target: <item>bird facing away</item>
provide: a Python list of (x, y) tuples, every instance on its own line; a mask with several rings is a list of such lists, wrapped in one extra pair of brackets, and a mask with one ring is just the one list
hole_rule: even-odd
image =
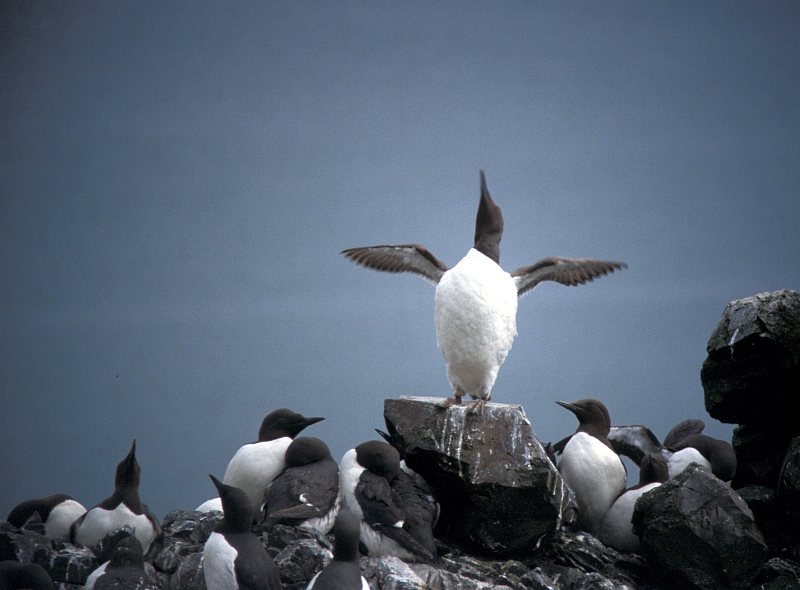
[(626, 263), (588, 259), (577, 259), (552, 256), (509, 273), (499, 266), (499, 248), (504, 226), (501, 210), (490, 197), (483, 171), (480, 175), (480, 196), (473, 246), (456, 266), (450, 269), (423, 246), (418, 244), (386, 245), (352, 248), (341, 251), (347, 258), (366, 267), (385, 272), (413, 272), (436, 284), (434, 313), (437, 342), (443, 354), (453, 395), (445, 401), (445, 405), (458, 404), (466, 393), (477, 401), (470, 410), (480, 411), (491, 395), (498, 372), (512, 346), (516, 333), (517, 299), (544, 281), (553, 281), (570, 286), (582, 284), (618, 269), (627, 268)]
[(272, 481), (265, 495), (261, 521), (264, 529), (269, 530), (278, 522), (309, 530), (315, 530), (323, 535), (327, 534), (334, 525), (341, 501), (339, 490), (339, 472), (338, 465), (332, 457), (328, 447), (320, 438), (310, 437), (298, 437), (292, 441), (285, 454), (286, 467), (283, 472)]
[(610, 427), (610, 417), (606, 406), (597, 399), (584, 399), (571, 403), (558, 401), (557, 404), (572, 412), (579, 421), (579, 426), (575, 433), (566, 441), (558, 467), (564, 480), (574, 493), (579, 512), (578, 524), (588, 532), (592, 533), (596, 532), (605, 513), (625, 487), (626, 474), (624, 466), (617, 453), (613, 451), (607, 438)]
[(95, 545), (108, 534), (126, 525), (131, 527), (146, 553), (154, 539), (162, 533), (157, 519), (140, 499), (138, 492), (141, 469), (136, 459), (136, 441), (134, 440), (127, 456), (117, 465), (115, 477), (115, 489), (112, 495), (77, 519), (73, 524), (70, 532), (72, 541), (87, 546)]
[(303, 429), (324, 419), (320, 417), (308, 418), (287, 408), (281, 408), (270, 413), (264, 417), (259, 431), (258, 440), (240, 447), (229, 462), (223, 478), (225, 484), (239, 488), (245, 492), (256, 510), (260, 509), (266, 489), (275, 477), (282, 472), (285, 466), (285, 453), (292, 441)]
[(44, 524), (46, 536), (55, 539), (68, 540), (71, 524), (86, 512), (85, 507), (66, 494), (56, 494), (47, 497), (25, 501), (14, 507), (6, 519), (11, 525), (21, 528), (34, 514), (38, 514)]
[(368, 590), (369, 586), (365, 578), (361, 575), (358, 552), (360, 531), (360, 518), (348, 510), (341, 510), (337, 516), (334, 528), (335, 539), (334, 544), (333, 560), (321, 571), (314, 576), (305, 590)]
[(207, 590), (280, 590), (282, 586), (278, 567), (251, 529), (254, 510), (254, 506), (249, 499), (248, 495), (238, 488), (224, 484), (212, 475), (211, 478), (219, 493), (223, 509), (223, 518), (204, 544), (202, 562)]
[(614, 502), (606, 512), (601, 522), (597, 536), (604, 544), (620, 551), (636, 551), (640, 545), (639, 537), (635, 532), (631, 521), (636, 502), (642, 495), (659, 486), (668, 479), (667, 462), (661, 454), (650, 453), (644, 456), (640, 466), (639, 481), (637, 485), (623, 492)]
[(145, 571), (144, 560), (141, 543), (134, 537), (125, 537), (115, 546), (109, 561), (105, 562), (90, 575), (84, 586), (86, 590), (157, 590), (158, 586)]
[[(422, 513), (430, 508), (417, 502), (411, 502), (392, 486), (392, 482), (402, 475), (398, 450), (383, 441), (368, 441), (346, 452), (340, 463), (340, 485), (342, 492), (342, 507), (353, 512), (361, 519), (361, 539), (371, 556), (394, 555), (406, 561), (434, 561), (437, 557), (427, 544), (427, 537), (432, 538), (432, 530), (423, 535), (419, 534), (420, 528), (427, 521)], [(433, 525), (428, 518), (428, 527)]]

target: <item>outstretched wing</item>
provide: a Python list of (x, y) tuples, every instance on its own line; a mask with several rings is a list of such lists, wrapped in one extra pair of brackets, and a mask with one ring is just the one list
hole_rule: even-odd
[(554, 281), (569, 286), (573, 286), (589, 282), (598, 277), (612, 272), (619, 269), (627, 268), (627, 264), (622, 262), (608, 261), (589, 259), (577, 259), (554, 256), (540, 260), (532, 265), (519, 268), (511, 274), (515, 281), (519, 297), (532, 289), (542, 281)]
[(652, 431), (645, 426), (635, 425), (627, 426), (612, 426), (608, 435), (608, 439), (614, 451), (619, 454), (626, 456), (633, 460), (638, 465), (640, 465), (644, 456), (651, 453), (656, 454), (660, 453), (662, 446)]
[(361, 247), (346, 249), (341, 252), (349, 259), (366, 267), (381, 271), (397, 273), (402, 272), (410, 272), (415, 273), (434, 283), (438, 283), (444, 273), (449, 269), (423, 246), (416, 244), (406, 244), (404, 245), (383, 245), (368, 247)]

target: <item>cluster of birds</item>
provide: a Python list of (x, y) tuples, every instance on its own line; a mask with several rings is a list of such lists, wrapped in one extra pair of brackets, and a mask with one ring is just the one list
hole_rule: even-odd
[[(348, 451), (337, 464), (323, 440), (298, 434), (323, 418), (308, 418), (287, 409), (278, 409), (265, 416), (256, 442), (242, 446), (232, 458), (221, 481), (211, 476), (219, 495), (197, 507), (201, 511), (222, 510), (223, 518), (204, 546), (202, 562), (208, 590), (280, 589), (279, 570), (255, 534), (281, 523), (335, 536), (333, 561), (310, 581), (308, 588), (318, 590), (368, 587), (358, 568), (359, 553), (396, 555), (405, 560), (435, 562), (440, 548), (433, 534), (439, 507), (425, 481), (405, 465), (396, 449), (384, 441), (367, 441)], [(575, 286), (627, 266), (623, 262), (550, 257), (508, 273), (499, 266), (499, 246), (504, 224), (500, 208), (493, 202), (481, 172), (479, 204), (473, 248), (451, 270), (419, 244), (373, 246), (343, 250), (344, 256), (369, 268), (390, 272), (413, 272), (435, 283), (435, 324), (437, 341), (444, 357), (453, 394), (443, 405), (461, 404), (465, 394), (477, 401), (467, 411), (479, 414), (490, 399), (493, 385), (516, 335), (517, 299), (545, 280)], [(576, 496), (581, 527), (621, 550), (634, 550), (638, 542), (629, 521), (636, 498), (690, 462), (700, 463), (720, 477), (730, 479), (736, 460), (728, 444), (702, 435), (702, 421), (689, 420), (674, 428), (663, 444), (645, 427), (612, 427), (608, 411), (599, 400), (589, 399), (571, 403), (557, 402), (576, 415), (580, 425), (575, 433), (548, 448), (562, 475)], [(46, 534), (91, 547), (113, 531), (128, 525), (135, 533), (118, 544), (110, 559), (88, 577), (86, 589), (157, 587), (145, 576), (143, 557), (162, 530), (138, 495), (140, 468), (135, 456), (136, 441), (116, 469), (114, 494), (89, 511), (64, 494), (28, 501), (13, 509), (7, 520), (18, 528), (36, 513), (43, 520)], [(29, 565), (1, 563), (0, 588), (22, 581), (35, 588), (53, 588), (45, 571)], [(620, 453), (631, 457), (640, 467), (640, 484), (625, 492), (626, 476)]]
[[(200, 512), (222, 511), (223, 517), (206, 542), (203, 551), (203, 570), (208, 590), (281, 589), (280, 571), (257, 536), (279, 524), (295, 526), (322, 536), (334, 531), (334, 559), (309, 582), (308, 589), (368, 589), (358, 561), (362, 552), (372, 556), (395, 555), (404, 560), (436, 563), (441, 547), (433, 535), (440, 510), (434, 494), (422, 477), (407, 466), (396, 448), (384, 441), (370, 440), (348, 450), (337, 464), (322, 439), (299, 435), (307, 426), (322, 421), (282, 408), (269, 413), (262, 421), (257, 441), (240, 447), (229, 462), (223, 480), (210, 476), (219, 495), (195, 508)], [(640, 544), (630, 520), (637, 499), (695, 462), (724, 481), (731, 480), (737, 465), (731, 445), (703, 434), (703, 421), (685, 420), (672, 429), (662, 444), (646, 426), (612, 426), (608, 410), (598, 399), (585, 399), (570, 403), (555, 402), (575, 414), (580, 425), (572, 435), (545, 447), (576, 498), (579, 527), (620, 551), (635, 551)], [(89, 511), (72, 498), (63, 494), (22, 502), (6, 517), (9, 523), (19, 528), (35, 515), (41, 519), (47, 536), (91, 547), (124, 526), (132, 528), (134, 535), (122, 538), (109, 559), (89, 575), (84, 588), (98, 590), (134, 588), (145, 590), (158, 588), (144, 571), (144, 556), (161, 531), (158, 521), (139, 497), (140, 470), (134, 441), (129, 452), (116, 467), (114, 493)], [(54, 588), (51, 580), (41, 566), (0, 561), (0, 588)], [(619, 455), (630, 457), (640, 468), (639, 484), (625, 490), (626, 470)]]

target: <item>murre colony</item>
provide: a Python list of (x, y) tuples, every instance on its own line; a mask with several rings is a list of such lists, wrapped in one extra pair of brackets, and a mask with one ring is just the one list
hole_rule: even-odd
[[(359, 568), (359, 549), (371, 556), (390, 555), (427, 564), (439, 563), (443, 546), (435, 536), (440, 507), (424, 479), (401, 460), (404, 450), (384, 441), (365, 441), (353, 445), (337, 464), (324, 440), (297, 435), (324, 418), (304, 416), (284, 407), (265, 415), (256, 441), (242, 446), (232, 457), (222, 480), (210, 476), (219, 495), (198, 507), (196, 512), (217, 511), (223, 516), (205, 541), (202, 559), (205, 586), (210, 590), (281, 589), (281, 571), (257, 535), (270, 535), (278, 524), (300, 528), (319, 537), (334, 535), (333, 560), (308, 581), (308, 588), (368, 588)], [(468, 412), (476, 421), (491, 398), (495, 380), (516, 336), (517, 300), (545, 280), (575, 286), (627, 266), (615, 261), (550, 257), (508, 273), (499, 266), (499, 247), (504, 225), (502, 213), (490, 196), (483, 172), (473, 246), (451, 270), (422, 246), (413, 243), (344, 249), (344, 256), (367, 267), (388, 272), (413, 272), (437, 284), (434, 298), (436, 338), (445, 360), (452, 394), (436, 412), (467, 412), (457, 406), (465, 394), (476, 400)], [(702, 421), (686, 421), (675, 427), (662, 445), (645, 426), (613, 427), (606, 404), (590, 397), (572, 403), (556, 402), (574, 414), (579, 424), (576, 431), (551, 447), (562, 477), (574, 494), (579, 512), (577, 526), (622, 551), (636, 550), (639, 542), (629, 520), (636, 500), (691, 463), (698, 463), (722, 479), (730, 479), (737, 468), (730, 444), (702, 435)], [(13, 527), (23, 527), (34, 515), (43, 521), (46, 535), (96, 549), (106, 537), (126, 525), (134, 534), (122, 540), (87, 582), (88, 587), (143, 588), (158, 587), (143, 568), (143, 556), (162, 532), (158, 522), (138, 496), (140, 470), (135, 441), (116, 469), (114, 494), (89, 511), (64, 493), (22, 502), (7, 517)], [(40, 588), (41, 568), (23, 572), (14, 563), (0, 567), (0, 585), (15, 575)], [(626, 472), (619, 455), (624, 453), (642, 466), (639, 485), (625, 491)]]

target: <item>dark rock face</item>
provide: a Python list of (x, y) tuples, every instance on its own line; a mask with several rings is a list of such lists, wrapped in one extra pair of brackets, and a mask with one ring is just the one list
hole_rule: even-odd
[(470, 405), (443, 407), (439, 398), (402, 397), (384, 401), (384, 418), (393, 443), (409, 466), (425, 478), (441, 505), (441, 514), (436, 530), (436, 536), (470, 549), (495, 554), (513, 554), (532, 549), (543, 536), (554, 534), (563, 523), (571, 519), (574, 506), (568, 489), (536, 438), (522, 408), (518, 406), (489, 403), (480, 414), (467, 412)]
[(721, 481), (693, 464), (678, 476), (646, 494), (637, 502), (632, 521), (641, 538), (644, 554), (662, 569), (691, 586), (704, 589), (721, 588), (749, 588), (766, 557), (767, 546), (757, 527), (752, 513), (740, 496)]
[(787, 415), (774, 409), (788, 407), (789, 400), (800, 390), (800, 293), (788, 290), (767, 293), (763, 293), (729, 303), (707, 345), (708, 356), (703, 365), (701, 378), (705, 393), (705, 404), (709, 414), (723, 422), (743, 424), (775, 424), (776, 419), (781, 419)]
[(788, 290), (759, 294), (729, 303), (708, 343), (708, 354), (701, 373), (707, 411), (722, 421), (738, 423), (732, 442), (737, 458), (737, 471), (732, 484), (751, 505), (759, 527), (765, 536), (773, 554), (800, 556), (800, 526), (796, 525), (800, 509), (800, 459), (795, 441), (800, 435), (800, 427), (792, 401), (800, 390), (800, 293)]

